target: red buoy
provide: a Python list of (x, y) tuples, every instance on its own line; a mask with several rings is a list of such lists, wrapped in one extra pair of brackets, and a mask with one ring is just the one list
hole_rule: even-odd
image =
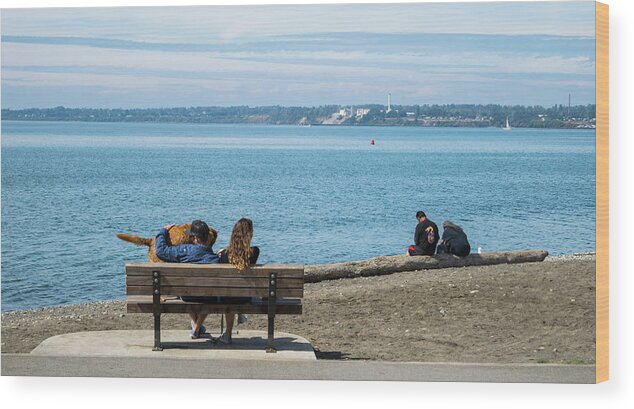
[(375, 140), (373, 139), (371, 139), (370, 143), (371, 145), (375, 145)]

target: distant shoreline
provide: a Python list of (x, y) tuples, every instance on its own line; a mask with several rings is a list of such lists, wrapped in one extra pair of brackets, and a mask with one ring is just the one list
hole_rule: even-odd
[[(99, 121), (77, 120), (32, 119), (17, 119), (13, 118), (9, 119), (2, 118), (1, 122), (30, 122), (53, 123), (85, 123), (108, 124), (152, 124), (195, 125), (236, 125), (278, 127), (295, 127), (299, 128), (316, 127), (346, 127), (353, 128), (357, 127), (370, 128), (376, 127), (395, 128), (417, 128), (462, 129), (504, 129), (498, 126), (469, 126), (459, 125), (455, 126), (447, 125), (419, 125), (397, 124), (314, 124), (308, 126), (289, 124), (256, 123), (250, 122), (192, 122), (170, 121)], [(596, 128), (570, 127), (544, 127), (516, 126), (511, 129), (528, 129), (581, 130), (596, 130)]]
[(262, 124), (308, 126), (390, 126), (423, 127), (530, 128), (556, 128), (591, 129), (596, 126), (596, 104), (570, 106), (556, 105), (551, 107), (535, 106), (484, 104), (424, 104), (383, 106), (379, 104), (341, 105), (331, 104), (310, 107), (302, 106), (216, 106), (141, 108), (69, 108), (62, 106), (42, 108), (1, 109), (3, 119), (36, 121), (40, 120), (92, 122), (182, 123)]

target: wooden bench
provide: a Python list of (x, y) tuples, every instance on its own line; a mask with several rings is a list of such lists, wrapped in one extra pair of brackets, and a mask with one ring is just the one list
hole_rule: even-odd
[[(274, 319), (277, 314), (301, 315), (304, 280), (304, 266), (279, 264), (255, 265), (241, 272), (229, 264), (144, 263), (137, 262), (125, 264), (126, 280), (127, 308), (128, 313), (152, 313), (154, 317), (154, 351), (162, 351), (160, 335), (160, 318), (162, 313), (216, 313), (223, 314), (228, 312), (250, 314), (268, 314), (268, 336), (266, 352), (274, 352)], [(226, 299), (219, 302), (187, 302), (180, 300), (180, 296), (237, 297), (251, 297), (249, 302), (232, 302)]]

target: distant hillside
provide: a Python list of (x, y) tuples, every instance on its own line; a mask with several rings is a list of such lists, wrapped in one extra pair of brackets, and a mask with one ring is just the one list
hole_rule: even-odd
[(55, 121), (115, 122), (165, 122), (188, 123), (238, 123), (302, 125), (336, 125), (419, 126), (502, 127), (508, 119), (512, 127), (555, 128), (594, 128), (596, 105), (580, 105), (569, 107), (560, 104), (549, 108), (538, 106), (519, 106), (453, 104), (445, 105), (393, 105), (389, 111), (384, 105), (367, 104), (350, 106), (327, 105), (316, 107), (289, 107), (275, 106), (253, 107), (245, 106), (223, 107), (200, 107), (120, 109), (66, 108), (61, 106), (53, 108), (2, 109), (2, 120)]

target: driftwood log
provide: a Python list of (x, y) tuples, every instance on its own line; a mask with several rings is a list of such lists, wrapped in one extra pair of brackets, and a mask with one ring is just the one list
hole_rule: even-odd
[(463, 258), (447, 254), (431, 256), (409, 256), (403, 255), (375, 257), (369, 260), (307, 266), (305, 268), (305, 282), (310, 283), (336, 279), (384, 275), (400, 272), (433, 269), (457, 267), (534, 262), (541, 262), (548, 256), (548, 252), (544, 250), (527, 250), (523, 251), (495, 252), (468, 255)]

